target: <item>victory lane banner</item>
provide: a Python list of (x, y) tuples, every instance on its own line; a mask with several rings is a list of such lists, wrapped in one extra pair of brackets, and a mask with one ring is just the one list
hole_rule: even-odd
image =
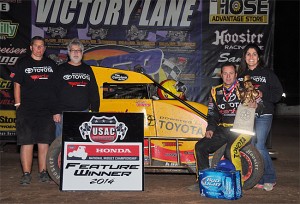
[(141, 113), (102, 113), (80, 112), (64, 112), (63, 117), (63, 137), (62, 156), (61, 180), (60, 190), (64, 191), (85, 190), (140, 191), (144, 191), (144, 156), (143, 152), (144, 130), (144, 115)]

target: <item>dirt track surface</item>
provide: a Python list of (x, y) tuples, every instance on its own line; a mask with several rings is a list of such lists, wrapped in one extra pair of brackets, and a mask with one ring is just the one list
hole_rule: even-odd
[(34, 159), (32, 184), (25, 186), (19, 185), (19, 180), (22, 174), (19, 159), (18, 147), (14, 144), (7, 144), (2, 146), (0, 154), (1, 163), (0, 170), (0, 203), (232, 203), (230, 202), (240, 203), (300, 203), (299, 184), (300, 173), (299, 172), (299, 117), (281, 117), (274, 119), (272, 131), (272, 138), (273, 150), (278, 152), (277, 159), (273, 160), (277, 173), (277, 184), (274, 190), (270, 192), (254, 189), (243, 191), (243, 197), (235, 201), (223, 200), (201, 197), (199, 192), (191, 192), (186, 188), (195, 182), (195, 175), (155, 174), (145, 174), (145, 191), (141, 192), (134, 192), (94, 191), (61, 192), (56, 184), (52, 183), (38, 183), (37, 158)]

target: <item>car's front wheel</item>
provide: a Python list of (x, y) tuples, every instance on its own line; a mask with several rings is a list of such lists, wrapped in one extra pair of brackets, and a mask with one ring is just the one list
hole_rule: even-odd
[(46, 164), (47, 162), (47, 169), (48, 173), (54, 182), (59, 185), (60, 183), (60, 178), (61, 160), (61, 153), (62, 141), (62, 137), (57, 137), (52, 143), (49, 148), (47, 155)]
[[(252, 145), (247, 145), (240, 150), (240, 151), (242, 166), (242, 178), (244, 181), (243, 189), (246, 190), (253, 188), (259, 181), (263, 175), (264, 169), (264, 165), (263, 160), (258, 150)], [(211, 165), (212, 168), (216, 167), (217, 163), (222, 159), (225, 151), (226, 145), (224, 145), (218, 150), (214, 153)]]

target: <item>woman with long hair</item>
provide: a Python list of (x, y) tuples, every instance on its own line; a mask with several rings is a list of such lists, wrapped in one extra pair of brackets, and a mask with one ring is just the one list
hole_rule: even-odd
[(240, 65), (239, 70), (239, 81), (242, 81), (245, 75), (250, 75), (251, 78), (255, 87), (259, 93), (259, 97), (262, 101), (261, 102), (263, 105), (255, 119), (255, 128), (256, 136), (252, 138), (252, 142), (261, 154), (263, 158), (264, 162), (264, 172), (263, 176), (259, 182), (255, 187), (261, 189), (268, 191), (272, 190), (276, 183), (276, 173), (268, 150), (266, 146), (266, 142), (271, 128), (273, 117), (275, 104), (280, 100), (283, 92), (282, 86), (278, 78), (271, 69), (265, 67), (264, 63), (263, 56), (261, 49), (255, 44), (248, 44), (244, 49), (242, 56)]

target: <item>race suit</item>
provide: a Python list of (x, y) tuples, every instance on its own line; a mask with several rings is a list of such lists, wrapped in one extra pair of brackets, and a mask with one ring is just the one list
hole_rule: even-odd
[(223, 84), (216, 86), (211, 89), (211, 94), (209, 99), (208, 112), (208, 125), (206, 131), (213, 130), (213, 134), (212, 138), (204, 138), (198, 141), (195, 146), (195, 152), (198, 171), (204, 169), (209, 168), (209, 154), (212, 154), (225, 144), (227, 144), (224, 156), (233, 163), (236, 169), (242, 171), (242, 167), (239, 150), (243, 147), (250, 141), (251, 137), (248, 135), (235, 133), (230, 131), (230, 129), (233, 125), (234, 119), (240, 102), (236, 93), (237, 86), (238, 82), (236, 81), (229, 89), (223, 88)]

